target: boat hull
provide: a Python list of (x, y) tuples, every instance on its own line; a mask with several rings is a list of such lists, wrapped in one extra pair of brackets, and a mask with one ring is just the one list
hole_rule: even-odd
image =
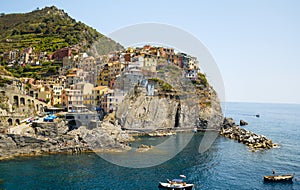
[(164, 183), (160, 182), (159, 184), (159, 188), (167, 189), (178, 190), (192, 190), (194, 185), (192, 184), (187, 184), (184, 186), (181, 184), (176, 184), (172, 185), (168, 183)]
[(268, 176), (264, 176), (264, 181), (267, 182), (294, 182), (292, 181), (294, 176), (295, 175), (291, 174), (289, 175), (282, 175)]

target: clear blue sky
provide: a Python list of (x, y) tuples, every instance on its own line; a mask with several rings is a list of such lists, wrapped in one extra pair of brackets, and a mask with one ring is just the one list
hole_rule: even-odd
[(21, 12), (28, 12), (38, 8), (53, 5), (65, 10), (72, 17), (91, 26), (103, 34), (108, 34), (120, 28), (130, 25), (149, 22), (162, 23), (172, 25), (187, 31), (195, 36), (206, 45), (214, 57), (223, 77), (227, 101), (250, 102), (300, 103), (300, 1), (284, 0), (223, 0), (191, 1), (187, 0), (181, 1), (163, 1), (159, 0), (143, 1), (135, 1), (109, 0), (105, 1), (95, 0), (76, 1), (72, 0), (59, 0), (55, 1), (45, 0), (0, 0), (0, 12), (8, 13)]

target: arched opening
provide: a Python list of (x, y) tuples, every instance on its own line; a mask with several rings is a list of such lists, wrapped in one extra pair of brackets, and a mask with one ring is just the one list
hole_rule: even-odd
[(37, 103), (36, 105), (36, 109), (38, 112), (39, 108), (39, 105)]
[(77, 129), (83, 124), (78, 120), (70, 120), (68, 123), (68, 127), (70, 132), (71, 131), (75, 129)]
[(20, 125), (20, 121), (21, 120), (17, 119), (15, 121), (17, 125)]
[(30, 99), (27, 99), (27, 105), (30, 105), (31, 103)]
[(20, 99), (20, 105), (25, 105), (25, 99), (26, 98), (22, 97)]
[(17, 96), (13, 96), (14, 103), (18, 108), (19, 106), (19, 97)]
[(7, 121), (10, 127), (11, 126), (13, 125), (13, 122), (11, 118), (10, 117)]

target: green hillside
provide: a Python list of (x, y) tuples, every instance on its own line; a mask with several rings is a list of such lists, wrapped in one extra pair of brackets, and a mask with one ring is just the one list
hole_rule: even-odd
[(51, 7), (46, 7), (40, 10), (36, 10), (29, 13), (21, 14), (0, 14), (0, 54), (6, 51), (16, 49), (22, 50), (27, 47), (32, 46), (36, 52), (46, 51), (50, 53), (67, 46), (76, 45), (80, 47), (81, 51), (85, 51), (95, 43), (95, 42), (101, 40), (106, 42), (95, 46), (99, 54), (105, 54), (110, 51), (122, 49), (121, 45), (104, 36), (92, 28), (80, 22), (78, 22), (63, 11), (53, 6)]

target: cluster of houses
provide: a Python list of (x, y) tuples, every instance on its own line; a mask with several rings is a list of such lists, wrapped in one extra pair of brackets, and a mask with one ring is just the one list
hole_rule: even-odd
[(35, 49), (34, 48), (30, 46), (21, 50), (20, 49), (16, 49), (8, 51), (3, 52), (3, 53), (0, 57), (0, 61), (5, 61), (8, 65), (13, 66), (14, 64), (21, 65), (29, 65), (27, 64), (34, 65), (39, 65), (44, 62), (49, 61), (61, 61), (65, 57), (71, 56), (73, 54), (77, 54), (79, 51), (79, 49), (75, 47), (66, 47), (58, 50), (52, 54), (50, 54), (47, 52), (43, 52), (35, 51)]
[[(96, 57), (90, 56), (86, 53), (79, 53), (75, 48), (64, 48), (54, 53), (50, 58), (61, 61), (62, 65), (58, 76), (52, 76), (41, 80), (25, 79), (23, 78), (21, 82), (26, 85), (19, 85), (19, 88), (25, 90), (25, 86), (27, 86), (27, 94), (35, 98), (45, 102), (51, 106), (65, 108), (70, 112), (84, 112), (90, 110), (102, 110), (109, 112), (116, 110), (118, 106), (122, 101), (127, 93), (137, 84), (145, 84), (145, 80), (155, 77), (160, 66), (165, 65), (175, 65), (183, 69), (186, 77), (192, 80), (196, 79), (199, 71), (199, 63), (196, 58), (184, 53), (175, 52), (173, 48), (158, 47), (146, 45), (142, 47), (130, 48), (122, 51), (114, 52), (105, 55)], [(153, 92), (149, 92), (149, 95), (153, 95)]]

